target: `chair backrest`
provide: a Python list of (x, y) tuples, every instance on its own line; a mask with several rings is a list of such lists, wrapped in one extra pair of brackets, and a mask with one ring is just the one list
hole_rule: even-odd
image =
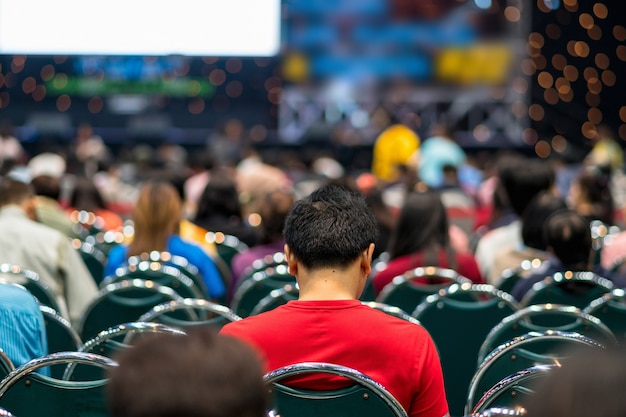
[[(274, 402), (274, 410), (282, 417), (342, 417), (350, 415), (362, 417), (407, 417), (406, 412), (397, 400), (381, 385), (369, 377), (353, 369), (339, 365), (324, 363), (299, 363), (280, 368), (269, 373), (264, 376), (265, 381), (269, 384)], [(283, 384), (282, 381), (305, 374), (329, 374), (342, 376), (350, 381), (353, 385), (346, 388), (324, 391), (294, 388)]]
[[(152, 333), (168, 333), (172, 334), (185, 335), (184, 331), (158, 323), (136, 322), (130, 322), (114, 326), (102, 331), (79, 347), (78, 352), (93, 353), (107, 357), (112, 358), (119, 352), (129, 347), (134, 337), (139, 337), (143, 334)], [(91, 367), (77, 366), (74, 364), (70, 364), (63, 370), (62, 379), (67, 380), (77, 380), (79, 381), (101, 379), (105, 377), (101, 369)]]
[(15, 367), (11, 360), (1, 348), (0, 349), (0, 380), (1, 380), (11, 372)]
[(286, 284), (281, 288), (273, 290), (266, 296), (262, 298), (252, 310), (251, 315), (255, 315), (272, 310), (278, 306), (283, 305), (292, 300), (298, 299), (299, 293), (299, 288), (297, 284), (289, 283), (291, 284)]
[[(151, 310), (139, 317), (138, 321), (143, 322), (155, 322), (160, 323), (183, 330), (188, 327), (203, 325), (210, 325), (218, 329), (230, 322), (241, 320), (231, 309), (225, 306), (202, 299), (192, 299), (188, 298), (181, 301), (172, 301), (154, 306)], [(175, 312), (180, 310), (192, 312), (186, 321), (178, 317), (172, 317), (169, 313)]]
[(158, 262), (142, 261), (136, 264), (129, 264), (116, 269), (115, 274), (104, 278), (99, 287), (103, 288), (107, 285), (113, 283), (131, 279), (136, 279), (149, 280), (171, 288), (184, 298), (205, 298), (207, 293), (197, 286), (195, 281), (183, 273), (176, 267)]
[(0, 409), (0, 417), (15, 417), (12, 413), (5, 409), (1, 408)]
[(58, 312), (63, 311), (59, 305), (53, 291), (47, 283), (42, 280), (36, 272), (22, 268), (18, 265), (6, 264), (2, 264), (0, 267), (0, 275), (9, 282), (20, 284), (36, 297), (39, 302), (52, 308)]
[(361, 303), (372, 308), (393, 316), (415, 324), (422, 325), (419, 321), (404, 311), (397, 307), (377, 302), (365, 302), (365, 301)]
[(169, 252), (163, 251), (151, 251), (151, 252), (129, 257), (126, 262), (127, 266), (132, 270), (134, 269), (145, 270), (155, 266), (155, 264), (168, 265), (177, 269), (184, 275), (190, 278), (193, 282), (202, 292), (202, 294), (207, 294), (206, 285), (197, 266), (193, 264), (186, 258), (182, 256), (174, 255)]
[[(67, 351), (78, 351), (82, 345), (82, 341), (68, 320), (61, 316), (54, 310), (48, 306), (40, 305), (40, 309), (43, 315), (45, 324), (48, 349), (48, 353), (62, 352)], [(63, 370), (59, 367), (53, 367), (51, 376), (55, 378), (62, 378)]]
[(585, 307), (583, 311), (596, 317), (602, 321), (609, 329), (611, 329), (618, 339), (619, 343), (626, 343), (626, 292), (623, 288), (618, 288), (592, 301)]
[(251, 277), (255, 272), (261, 271), (271, 267), (275, 267), (279, 265), (287, 265), (286, 256), (285, 258), (284, 252), (276, 252), (267, 256), (254, 260), (250, 266), (243, 271), (240, 281), (241, 282), (247, 278)]
[(503, 407), (493, 407), (484, 411), (475, 413), (470, 415), (469, 417), (505, 417), (524, 416), (526, 413), (525, 409), (521, 408), (516, 409)]
[(119, 324), (133, 322), (156, 305), (170, 301), (180, 301), (184, 299), (171, 288), (150, 281), (135, 279), (109, 284), (99, 291), (98, 295), (87, 307), (77, 327), (79, 334), (83, 340), (88, 340), (96, 336), (100, 331)]
[(515, 285), (519, 280), (524, 278), (540, 267), (543, 261), (540, 259), (536, 258), (522, 261), (517, 267), (507, 269), (502, 272), (499, 283), (495, 286), (499, 289), (506, 292), (511, 293)]
[(490, 285), (469, 284), (454, 284), (436, 294), (428, 296), (416, 309), (412, 314), (428, 331), (432, 337), (440, 355), (447, 397), (451, 415), (462, 415), (469, 383), (476, 369), (476, 359), (480, 347), (489, 331), (503, 318), (518, 310), (518, 305), (509, 294), (501, 291)]
[(72, 363), (79, 363), (107, 369), (118, 365), (115, 361), (99, 355), (77, 352), (58, 352), (34, 359), (12, 371), (0, 384), (0, 407), (7, 409), (19, 417), (50, 416), (77, 416), (104, 417), (108, 416), (104, 392), (108, 379), (103, 379), (92, 381), (66, 381), (48, 377), (35, 372), (42, 368), (55, 365), (68, 365)]
[(396, 306), (407, 312), (412, 312), (427, 296), (435, 293), (444, 288), (456, 283), (470, 283), (471, 281), (467, 278), (462, 276), (452, 269), (433, 267), (420, 267), (405, 272), (404, 274), (394, 277), (392, 281), (384, 287), (377, 297), (375, 301), (385, 304)]
[(466, 413), (473, 409), (477, 398), (502, 379), (519, 371), (536, 365), (557, 363), (566, 357), (568, 349), (578, 346), (584, 346), (592, 348), (604, 348), (603, 345), (594, 340), (576, 333), (547, 330), (542, 332), (531, 332), (511, 340), (493, 350), (480, 365), (472, 378), (467, 395)]
[(279, 265), (254, 273), (250, 278), (245, 280), (236, 290), (231, 304), (231, 308), (235, 313), (241, 317), (246, 317), (250, 315), (257, 304), (273, 290), (281, 288), (286, 284), (296, 284), (296, 280), (294, 276), (290, 274), (286, 265)]
[(567, 271), (565, 272), (559, 272), (539, 282), (535, 283), (531, 289), (526, 293), (522, 299), (521, 304), (525, 306), (529, 305), (550, 303), (554, 304), (571, 305), (581, 308), (587, 306), (590, 302), (606, 293), (609, 293), (613, 288), (613, 283), (609, 280), (589, 271), (577, 272)]
[(617, 340), (612, 331), (598, 318), (583, 312), (576, 307), (548, 304), (528, 306), (503, 319), (487, 335), (480, 349), (478, 356), (478, 365), (482, 362), (489, 353), (498, 346), (516, 337), (532, 331), (540, 331), (551, 330), (567, 332), (576, 332), (591, 338), (607, 346), (616, 344)]
[(99, 285), (103, 278), (104, 268), (106, 261), (106, 255), (92, 244), (78, 239), (72, 239), (72, 245), (77, 250), (96, 284)]
[(471, 417), (478, 416), (482, 417), (486, 411), (495, 408), (517, 410), (519, 414), (511, 414), (514, 415), (526, 415), (525, 409), (534, 392), (535, 385), (549, 374), (550, 370), (558, 365), (538, 365), (521, 370), (501, 380), (489, 389), (478, 401), (471, 411)]
[(214, 244), (218, 254), (228, 267), (232, 269), (232, 260), (234, 256), (247, 250), (248, 246), (238, 238), (236, 236), (225, 234), (221, 232), (208, 232), (205, 237), (206, 242)]

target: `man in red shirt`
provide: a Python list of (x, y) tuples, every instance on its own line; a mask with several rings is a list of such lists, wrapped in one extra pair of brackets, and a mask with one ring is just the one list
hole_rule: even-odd
[[(376, 221), (361, 195), (337, 186), (324, 186), (295, 204), (285, 222), (285, 253), (291, 274), (296, 276), (300, 290), (299, 299), (268, 312), (226, 325), (221, 332), (241, 339), (249, 343), (259, 351), (268, 371), (299, 362), (327, 362), (354, 368), (379, 382), (393, 394), (411, 417), (443, 417), (448, 415), (441, 365), (434, 343), (425, 329), (420, 326), (391, 316), (364, 305), (358, 300), (371, 269), (371, 261), (377, 234)], [(294, 379), (293, 386), (312, 389), (330, 389), (346, 384), (341, 378), (323, 375)]]

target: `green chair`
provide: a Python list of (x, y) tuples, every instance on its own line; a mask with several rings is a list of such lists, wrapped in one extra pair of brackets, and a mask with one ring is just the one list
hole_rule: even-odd
[(195, 281), (180, 271), (178, 268), (158, 262), (145, 261), (141, 261), (135, 264), (130, 264), (117, 268), (115, 274), (104, 278), (99, 287), (103, 288), (109, 284), (134, 279), (148, 280), (171, 288), (184, 298), (204, 298), (208, 295), (196, 285)]
[(78, 334), (71, 325), (69, 321), (60, 315), (56, 311), (49, 307), (44, 305), (40, 305), (40, 309), (43, 315), (46, 330), (48, 349), (49, 353), (68, 351), (77, 351), (82, 346), (82, 342)]
[(589, 271), (577, 272), (568, 271), (566, 272), (560, 272), (546, 278), (542, 281), (535, 283), (529, 291), (524, 296), (521, 301), (521, 305), (525, 306), (537, 304), (546, 304), (548, 303), (566, 305), (572, 305), (582, 309), (595, 299), (609, 292), (613, 289), (613, 283), (609, 280)]
[(624, 289), (618, 288), (592, 301), (584, 308), (583, 312), (590, 314), (596, 317), (604, 323), (608, 328), (612, 330), (617, 337), (620, 344), (626, 343), (626, 293)]
[(470, 381), (476, 369), (476, 359), (480, 347), (489, 331), (502, 319), (518, 310), (518, 305), (509, 294), (501, 291), (490, 285), (466, 284), (454, 284), (436, 294), (428, 296), (415, 310), (412, 315), (426, 328), (432, 337), (440, 355), (446, 392), (451, 415), (462, 415)]
[(205, 237), (206, 242), (214, 244), (218, 254), (228, 267), (232, 269), (232, 260), (236, 255), (245, 251), (249, 248), (247, 245), (235, 236), (222, 233), (223, 232), (208, 232)]
[(72, 239), (72, 245), (78, 252), (96, 284), (99, 285), (103, 278), (104, 270), (104, 266), (106, 262), (106, 255), (100, 249), (96, 248), (93, 244), (76, 239)]
[[(167, 333), (181, 335), (186, 335), (183, 331), (159, 323), (131, 322), (117, 325), (102, 331), (95, 337), (86, 341), (78, 350), (80, 352), (89, 353), (93, 353), (110, 358), (114, 358), (117, 353), (130, 347), (134, 338), (143, 335), (151, 333)], [(101, 369), (90, 367), (85, 367), (79, 364), (70, 364), (63, 370), (62, 379), (69, 380), (79, 380), (79, 381), (100, 379), (106, 377)]]
[(287, 284), (296, 285), (296, 278), (290, 274), (286, 265), (279, 265), (255, 273), (249, 278), (242, 282), (235, 292), (232, 299), (231, 308), (239, 317), (246, 317), (250, 315), (259, 302), (273, 290), (281, 288)]
[(472, 378), (469, 386), (465, 411), (467, 413), (473, 409), (478, 398), (491, 387), (502, 379), (519, 371), (536, 365), (549, 364), (558, 364), (566, 358), (569, 350), (576, 347), (581, 346), (592, 348), (604, 348), (603, 345), (594, 340), (576, 333), (549, 330), (541, 332), (531, 332), (511, 340), (493, 350), (480, 365)]
[[(515, 410), (516, 414), (510, 415), (525, 415), (526, 408), (534, 393), (536, 384), (546, 377), (549, 373), (557, 365), (538, 365), (521, 370), (501, 380), (493, 386), (481, 397), (473, 408), (470, 415), (472, 417), (494, 416), (493, 414), (485, 414), (488, 410), (495, 409), (504, 409)], [(500, 413), (495, 416), (507, 415)]]
[(407, 271), (403, 274), (393, 278), (392, 282), (385, 286), (375, 300), (377, 302), (398, 307), (404, 311), (411, 312), (429, 295), (433, 294), (455, 283), (470, 283), (470, 280), (460, 275), (455, 271), (451, 269), (434, 267), (421, 267)]
[(470, 415), (469, 417), (508, 417), (523, 416), (526, 414), (525, 409), (520, 409), (522, 408), (515, 409), (503, 407), (493, 407), (484, 411), (475, 413)]
[(297, 284), (286, 284), (281, 288), (272, 290), (268, 295), (261, 299), (253, 309), (250, 315), (255, 315), (272, 310), (277, 307), (283, 305), (292, 300), (297, 300), (299, 295), (299, 289)]
[(42, 280), (36, 272), (30, 270), (24, 269), (19, 266), (10, 264), (2, 264), (0, 267), (0, 276), (10, 282), (20, 284), (35, 296), (39, 302), (52, 308), (58, 312), (62, 311), (54, 294), (54, 292), (47, 283)]
[[(43, 315), (45, 324), (48, 349), (48, 353), (71, 351), (78, 351), (83, 344), (78, 334), (72, 327), (68, 320), (61, 316), (54, 310), (48, 306), (40, 305), (40, 309)], [(53, 368), (51, 376), (55, 378), (62, 378), (62, 370), (57, 367)], [(60, 372), (54, 372), (60, 370)]]
[(87, 307), (77, 327), (77, 331), (83, 340), (88, 340), (96, 336), (100, 331), (119, 324), (137, 321), (140, 316), (156, 305), (171, 301), (182, 301), (183, 298), (170, 288), (151, 281), (135, 279), (109, 284), (101, 289), (96, 297)]
[(535, 270), (541, 266), (542, 260), (536, 258), (522, 261), (517, 267), (507, 269), (502, 272), (499, 283), (495, 286), (499, 289), (506, 292), (511, 293), (516, 283), (520, 280), (530, 275)]
[(0, 417), (15, 417), (12, 413), (7, 410), (0, 408)]
[(261, 258), (254, 260), (250, 266), (243, 271), (241, 279), (242, 283), (246, 279), (250, 277), (255, 273), (266, 269), (271, 267), (275, 267), (281, 265), (288, 265), (285, 257), (284, 252), (275, 252), (275, 253), (267, 255)]
[(505, 318), (492, 329), (486, 337), (479, 351), (478, 360), (479, 365), (491, 351), (500, 345), (518, 336), (534, 331), (541, 331), (552, 330), (566, 332), (576, 332), (591, 338), (607, 346), (616, 344), (617, 340), (612, 331), (598, 318), (582, 312), (578, 307), (547, 304), (542, 305), (533, 305), (522, 309)]
[(411, 322), (415, 324), (422, 325), (419, 321), (404, 311), (397, 307), (381, 303), (375, 302), (363, 302), (361, 303), (375, 309), (400, 319)]
[(206, 285), (197, 266), (190, 263), (188, 259), (182, 256), (174, 255), (165, 251), (151, 251), (151, 252), (129, 257), (126, 262), (130, 270), (131, 269), (147, 269), (154, 268), (155, 264), (167, 265), (172, 266), (180, 271), (184, 275), (190, 278), (197, 287), (201, 290), (202, 294), (206, 296), (207, 292)]
[(11, 360), (10, 359), (2, 349), (0, 347), (0, 380), (1, 380), (9, 374), (15, 367)]
[[(144, 322), (155, 322), (160, 323), (183, 330), (186, 328), (201, 325), (210, 325), (218, 329), (231, 322), (241, 320), (241, 318), (233, 313), (231, 309), (225, 306), (202, 299), (190, 299), (188, 298), (181, 301), (172, 301), (155, 306), (150, 310), (141, 316), (137, 321)], [(190, 313), (187, 320), (177, 317), (172, 317), (171, 312), (184, 311)]]
[[(350, 416), (367, 417), (407, 417), (406, 412), (397, 400), (381, 385), (369, 377), (351, 368), (327, 363), (313, 363), (309, 362), (290, 365), (270, 372), (264, 376), (265, 382), (269, 385), (273, 400), (273, 410), (282, 417), (346, 417)], [(311, 374), (322, 374), (339, 375), (349, 380), (350, 386), (333, 390), (323, 391), (296, 388), (292, 386), (288, 386), (284, 381)]]
[(99, 355), (77, 352), (58, 352), (34, 359), (12, 371), (0, 384), (0, 406), (20, 417), (61, 416), (108, 417), (105, 395), (105, 390), (108, 380), (104, 379), (89, 381), (73, 381), (61, 380), (45, 376), (35, 372), (40, 369), (49, 366), (74, 364), (78, 363), (108, 369), (118, 365), (115, 361)]

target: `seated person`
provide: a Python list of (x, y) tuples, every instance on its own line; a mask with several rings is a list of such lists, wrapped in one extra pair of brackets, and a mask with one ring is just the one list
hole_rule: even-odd
[[(548, 258), (536, 272), (528, 277), (517, 282), (512, 291), (512, 295), (519, 302), (534, 284), (558, 272), (573, 271), (592, 271), (608, 279), (613, 278), (609, 272), (600, 267), (592, 267), (592, 244), (589, 220), (569, 209), (565, 209), (556, 212), (544, 222), (544, 237), (547, 248)], [(615, 282), (617, 286), (622, 286), (622, 282)]]
[(283, 190), (276, 190), (267, 194), (259, 203), (259, 213), (261, 216), (261, 244), (254, 246), (239, 254), (235, 255), (232, 261), (232, 274), (231, 289), (234, 291), (245, 277), (244, 273), (252, 264), (256, 260), (261, 259), (267, 255), (271, 255), (277, 252), (282, 252), (284, 245), (284, 241), (282, 233), (285, 219), (293, 203), (293, 193)]
[(429, 191), (424, 193), (413, 192), (408, 194), (391, 238), (389, 249), (390, 260), (385, 268), (376, 273), (373, 279), (373, 285), (377, 295), (396, 276), (400, 275), (407, 271), (418, 267), (433, 266), (452, 269), (476, 283), (483, 283), (484, 281), (479, 271), (476, 261), (471, 253), (457, 252), (452, 248), (450, 241), (450, 234), (446, 210), (437, 191)]
[(108, 255), (107, 262), (104, 269), (104, 277), (114, 274), (117, 268), (124, 265), (129, 257), (153, 251), (168, 252), (185, 258), (199, 269), (208, 291), (207, 297), (217, 299), (225, 294), (225, 287), (220, 274), (214, 262), (208, 254), (199, 246), (182, 239), (178, 233), (180, 223), (182, 216), (182, 203), (179, 194), (171, 184), (164, 182), (149, 182), (143, 185), (138, 199), (133, 209), (132, 218), (134, 225), (134, 233), (131, 244), (125, 245), (119, 245), (112, 248)]
[(120, 365), (111, 369), (107, 397), (108, 407), (112, 417), (259, 417), (265, 417), (269, 404), (268, 391), (263, 379), (262, 365), (255, 351), (242, 342), (230, 337), (217, 335), (210, 327), (198, 327), (187, 331), (188, 335), (177, 335), (166, 333), (145, 335), (131, 348), (121, 352), (114, 358)]
[(7, 263), (34, 271), (51, 289), (60, 308), (59, 313), (76, 324), (89, 304), (98, 294), (97, 286), (77, 251), (73, 247), (70, 239), (57, 230), (35, 221), (36, 211), (32, 187), (28, 184), (8, 178), (3, 178), (0, 182), (0, 249), (0, 263)]
[(503, 273), (506, 269), (518, 267), (525, 260), (539, 259), (542, 261), (547, 258), (546, 245), (544, 239), (543, 227), (546, 220), (550, 215), (559, 210), (567, 208), (566, 204), (563, 199), (555, 195), (549, 191), (543, 191), (532, 199), (522, 215), (521, 221), (522, 225), (521, 228), (522, 244), (515, 247), (508, 247), (496, 253), (493, 267), (488, 278), (488, 283), (495, 285), (499, 285), (501, 281)]
[[(358, 299), (371, 271), (371, 261), (377, 234), (377, 223), (361, 194), (331, 184), (314, 191), (310, 196), (296, 202), (286, 219), (284, 233), (286, 243), (284, 249), (290, 273), (296, 276), (300, 289), (299, 298), (268, 312), (227, 324), (220, 333), (242, 339), (258, 350), (264, 359), (267, 371), (300, 362), (327, 362), (354, 368), (376, 380), (391, 392), (411, 417), (442, 417), (448, 415), (441, 365), (436, 348), (428, 332), (422, 327), (363, 305)], [(345, 381), (339, 377), (313, 376), (294, 379), (294, 386), (312, 389), (332, 389), (344, 386)]]
[(33, 359), (46, 355), (48, 351), (45, 323), (36, 298), (24, 288), (18, 285), (0, 281), (0, 348), (8, 357), (15, 367), (19, 366)]

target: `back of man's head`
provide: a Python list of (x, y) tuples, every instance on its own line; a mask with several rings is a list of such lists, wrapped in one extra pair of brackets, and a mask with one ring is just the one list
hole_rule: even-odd
[(361, 194), (336, 185), (327, 185), (315, 191), (309, 196), (296, 202), (286, 219), (284, 233), (285, 241), (298, 261), (306, 268), (313, 269), (328, 267), (346, 267), (358, 258), (360, 254), (376, 241), (378, 233), (376, 220)]
[(555, 180), (555, 176), (554, 171), (548, 162), (541, 160), (522, 158), (524, 157), (511, 157), (503, 160), (499, 167), (499, 186), (503, 187), (507, 196), (511, 207), (517, 215), (521, 216), (530, 200), (541, 191), (550, 189), (553, 185)]
[(20, 205), (30, 198), (34, 195), (32, 187), (29, 184), (6, 177), (0, 180), (0, 207), (12, 204)]
[(544, 225), (545, 242), (547, 246), (561, 262), (566, 268), (574, 270), (584, 270), (589, 268), (590, 257), (592, 245), (589, 221), (574, 211), (566, 209), (555, 213), (547, 219)]
[(264, 417), (268, 408), (268, 391), (263, 379), (262, 364), (253, 349), (237, 339), (216, 334), (211, 328), (198, 327), (188, 331), (188, 335), (156, 334), (143, 336), (136, 345), (122, 352), (115, 358), (120, 365), (111, 371), (107, 395), (107, 400), (112, 417)]
[(38, 175), (31, 180), (31, 184), (34, 190), (36, 195), (50, 198), (56, 200), (58, 200), (60, 196), (61, 188), (60, 180), (59, 179), (49, 175)]

